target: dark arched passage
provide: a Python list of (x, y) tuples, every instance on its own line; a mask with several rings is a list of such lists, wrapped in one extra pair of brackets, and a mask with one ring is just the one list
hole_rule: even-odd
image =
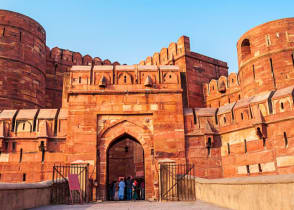
[(110, 194), (111, 190), (109, 191), (113, 183), (118, 181), (122, 178), (126, 178), (130, 177), (139, 181), (139, 182), (144, 181), (145, 176), (144, 167), (144, 151), (142, 145), (135, 138), (128, 134), (123, 134), (123, 135), (114, 140), (109, 146), (107, 150), (107, 178), (108, 200), (110, 200), (111, 196)]

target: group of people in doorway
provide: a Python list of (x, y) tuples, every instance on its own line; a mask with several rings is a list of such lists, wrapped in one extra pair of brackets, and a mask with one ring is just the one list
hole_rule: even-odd
[(118, 182), (114, 181), (109, 185), (108, 190), (109, 200), (145, 200), (145, 183), (143, 179), (134, 179), (130, 177), (126, 178), (120, 178)]

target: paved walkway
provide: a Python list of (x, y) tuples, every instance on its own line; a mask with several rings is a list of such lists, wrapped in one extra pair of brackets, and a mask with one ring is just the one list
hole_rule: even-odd
[(193, 202), (164, 202), (160, 203), (160, 202), (137, 201), (136, 202), (130, 201), (123, 201), (115, 202), (107, 201), (109, 202), (98, 203), (94, 203), (82, 205), (56, 205), (46, 206), (34, 209), (45, 210), (67, 210), (71, 209), (76, 210), (90, 210), (94, 209), (113, 210), (192, 210), (196, 209), (203, 210), (225, 210), (225, 208), (218, 207), (204, 202), (199, 201)]

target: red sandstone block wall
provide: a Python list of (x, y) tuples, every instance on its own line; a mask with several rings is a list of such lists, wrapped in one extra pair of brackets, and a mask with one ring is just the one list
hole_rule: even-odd
[(239, 40), (237, 44), (239, 65), (240, 82), (243, 95), (250, 96), (266, 91), (283, 88), (293, 84), (294, 75), (293, 71), (294, 65), (293, 54), (294, 48), (294, 39), (293, 41), (294, 29), (294, 18), (287, 18), (273, 21), (258, 26), (245, 33)]
[(172, 42), (168, 48), (162, 48), (160, 53), (154, 53), (153, 57), (147, 57), (145, 61), (142, 61), (138, 64), (143, 65), (176, 65), (180, 67), (181, 71), (181, 81), (182, 87), (184, 91), (183, 97), (184, 107), (205, 107), (203, 92), (203, 84), (208, 82), (212, 79), (216, 79), (222, 76), (227, 76), (228, 70), (227, 63), (222, 61), (199, 54), (191, 51), (190, 48), (190, 41), (189, 37), (183, 36), (178, 39), (177, 43)]
[(46, 84), (45, 82), (46, 74), (45, 76), (46, 58), (46, 48), (45, 44), (46, 40), (46, 36), (45, 31), (40, 24), (28, 17), (17, 13), (4, 10), (0, 10), (1, 21), (0, 22), (0, 49), (1, 47), (0, 56), (0, 108), (25, 108), (44, 107), (45, 89)]
[[(293, 169), (293, 161), (292, 146), (293, 136), (292, 132), (293, 116), (293, 85), (286, 88), (256, 96), (239, 100), (235, 103), (228, 104), (217, 109), (209, 108), (198, 108), (190, 110), (186, 109), (184, 114), (185, 118), (186, 148), (186, 153), (187, 161), (191, 161), (195, 163), (196, 167), (201, 166), (197, 171), (204, 171), (213, 166), (208, 162), (204, 165), (201, 164), (204, 160), (209, 161), (208, 153), (207, 138), (208, 133), (213, 133), (213, 139), (219, 139), (219, 143), (212, 143), (212, 150), (220, 151), (219, 159), (215, 156), (211, 157), (216, 163), (220, 160), (222, 171), (218, 175), (222, 177), (251, 176), (273, 174), (283, 174), (290, 173)], [(198, 176), (208, 176), (204, 172)], [(215, 154), (212, 151), (211, 155)]]

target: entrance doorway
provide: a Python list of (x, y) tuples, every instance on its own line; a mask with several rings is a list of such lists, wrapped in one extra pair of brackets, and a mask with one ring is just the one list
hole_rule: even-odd
[(127, 134), (123, 135), (111, 143), (107, 151), (107, 200), (118, 200), (118, 195), (119, 183), (122, 179), (125, 183), (125, 187), (123, 200), (130, 199), (130, 191), (128, 194), (128, 190), (134, 181), (138, 186), (133, 187), (131, 195), (133, 198), (135, 189), (137, 199), (145, 200), (145, 182), (144, 159), (144, 151), (142, 145), (133, 137)]

